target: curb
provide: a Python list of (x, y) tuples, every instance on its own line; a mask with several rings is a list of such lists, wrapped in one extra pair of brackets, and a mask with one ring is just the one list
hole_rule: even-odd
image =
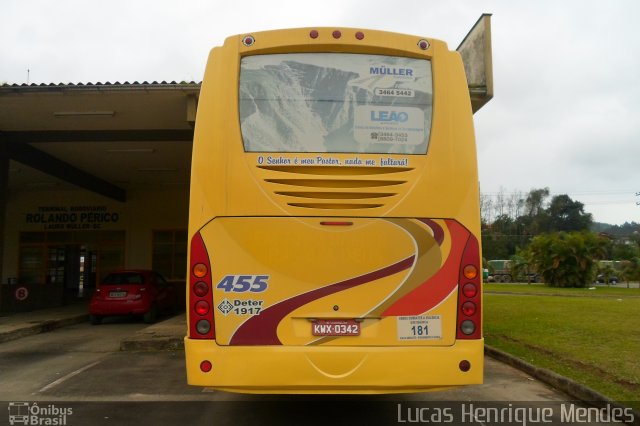
[[(596, 407), (604, 407), (608, 405), (615, 408), (628, 408), (620, 403), (612, 400), (604, 395), (588, 387), (556, 373), (548, 369), (538, 367), (503, 351), (485, 344), (485, 355), (518, 369), (558, 390), (563, 392), (576, 399)], [(630, 425), (640, 426), (640, 410), (633, 410), (635, 421)]]
[(34, 325), (17, 329), (15, 330), (0, 333), (0, 343), (15, 340), (32, 335), (38, 334), (51, 331), (55, 329), (88, 321), (89, 315), (87, 314), (83, 314), (79, 315), (55, 320), (46, 320)]
[(134, 337), (123, 339), (120, 343), (120, 351), (177, 351), (184, 350), (184, 343), (183, 338), (170, 337), (166, 336), (142, 336), (132, 336)]

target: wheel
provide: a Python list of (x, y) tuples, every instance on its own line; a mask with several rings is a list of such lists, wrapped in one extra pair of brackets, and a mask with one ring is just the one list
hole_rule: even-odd
[(157, 318), (157, 307), (155, 304), (151, 306), (151, 308), (144, 314), (143, 318), (144, 322), (148, 324), (151, 324), (155, 322)]
[(512, 276), (508, 274), (503, 276), (503, 281), (504, 283), (508, 283), (512, 282)]
[(103, 318), (101, 316), (95, 315), (90, 315), (90, 323), (93, 325), (97, 325), (101, 324)]

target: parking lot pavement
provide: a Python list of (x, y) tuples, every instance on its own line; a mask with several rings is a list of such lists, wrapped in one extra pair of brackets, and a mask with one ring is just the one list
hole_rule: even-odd
[[(0, 317), (0, 343), (9, 341), (32, 335), (50, 331), (58, 328), (88, 321), (88, 309), (86, 303), (78, 303), (59, 307), (12, 314)], [(124, 336), (120, 345), (120, 350), (180, 350), (184, 348), (183, 340), (186, 333), (186, 318), (185, 313), (171, 317), (161, 318), (159, 322), (128, 336)]]
[(64, 306), (12, 314), (4, 316), (0, 316), (0, 343), (48, 331), (65, 326), (84, 322), (88, 320), (88, 307), (86, 303), (76, 303)]
[(120, 349), (124, 351), (141, 350), (182, 350), (184, 347), (184, 339), (186, 332), (186, 314), (183, 313), (167, 319), (140, 330), (134, 334), (126, 337), (121, 340)]

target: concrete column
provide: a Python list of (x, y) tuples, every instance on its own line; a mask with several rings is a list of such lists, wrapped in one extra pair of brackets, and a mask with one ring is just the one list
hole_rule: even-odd
[[(9, 171), (9, 156), (4, 142), (0, 141), (0, 279), (3, 275), (4, 254), (5, 242), (5, 218), (6, 214)], [(0, 307), (4, 304), (0, 299)], [(0, 298), (2, 297), (2, 292), (0, 292)]]

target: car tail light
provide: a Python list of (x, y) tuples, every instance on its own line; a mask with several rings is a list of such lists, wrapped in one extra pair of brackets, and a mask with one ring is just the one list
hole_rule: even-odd
[(482, 335), (481, 324), (481, 300), (482, 302), (480, 275), (478, 273), (480, 264), (479, 245), (477, 240), (474, 236), (470, 236), (463, 251), (459, 272), (458, 313), (458, 320), (457, 339), (480, 339)]
[(193, 339), (215, 339), (215, 334), (214, 319), (212, 310), (213, 300), (211, 288), (212, 282), (210, 263), (206, 247), (200, 233), (195, 233), (191, 241), (191, 246), (189, 264), (189, 296), (188, 300), (189, 324), (189, 337)]

